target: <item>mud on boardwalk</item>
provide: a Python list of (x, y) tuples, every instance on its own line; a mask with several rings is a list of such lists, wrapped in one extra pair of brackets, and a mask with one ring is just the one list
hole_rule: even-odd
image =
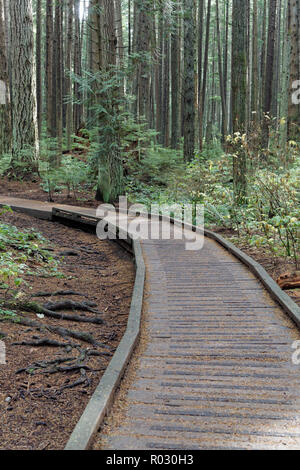
[[(5, 215), (0, 219), (21, 229), (34, 228), (50, 241), (54, 257), (61, 259), (59, 270), (63, 278), (52, 277), (48, 278), (26, 275), (27, 286), (22, 289), (41, 305), (49, 303), (68, 302), (87, 303), (92, 306), (90, 311), (72, 308), (57, 312), (66, 316), (76, 315), (84, 319), (102, 319), (104, 324), (97, 324), (45, 317), (31, 312), (20, 312), (27, 319), (38, 323), (40, 327), (0, 322), (0, 329), (5, 335), (7, 365), (0, 365), (0, 449), (63, 449), (72, 431), (80, 417), (106, 368), (126, 329), (135, 275), (133, 261), (130, 256), (114, 243), (101, 241), (91, 234), (50, 222), (37, 220), (22, 214)], [(62, 328), (79, 333), (86, 333), (88, 340), (92, 336), (94, 343), (56, 333)], [(55, 294), (62, 291), (70, 294), (46, 296), (41, 294), (50, 293)], [(40, 294), (36, 299), (33, 294)]]

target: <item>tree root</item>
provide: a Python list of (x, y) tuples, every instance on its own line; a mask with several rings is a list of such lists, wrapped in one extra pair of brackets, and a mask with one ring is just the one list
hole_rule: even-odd
[(75, 291), (69, 290), (65, 290), (67, 291), (57, 291), (53, 293), (45, 292), (38, 292), (34, 294), (31, 295), (32, 298), (46, 297), (65, 296), (78, 296), (86, 298), (88, 297), (85, 294), (79, 293)]
[(70, 384), (64, 385), (66, 386), (61, 387), (60, 392), (61, 392), (67, 389), (71, 389), (76, 387), (80, 385), (82, 385), (89, 386), (91, 382), (88, 378), (79, 378), (74, 382)]
[(58, 358), (54, 360), (50, 361), (38, 361), (29, 366), (25, 368), (18, 369), (15, 374), (19, 374), (21, 373), (26, 372), (30, 374), (33, 374), (36, 370), (45, 369), (50, 366), (54, 366), (57, 365), (71, 361), (77, 360), (77, 358), (71, 357), (65, 357), (61, 358)]
[(67, 301), (57, 302), (49, 302), (44, 304), (43, 307), (48, 310), (54, 311), (69, 310), (78, 310), (85, 311), (101, 315), (102, 313), (93, 308), (94, 307), (98, 305), (92, 302), (77, 302), (70, 300), (65, 300)]
[[(60, 314), (46, 307), (49, 306), (61, 310), (62, 305), (67, 305), (70, 307), (70, 300), (69, 302), (53, 304), (51, 303), (45, 304), (45, 306), (42, 306), (34, 302), (30, 302), (20, 303), (16, 305), (20, 310), (30, 311), (35, 313), (44, 315), (47, 317), (62, 320), (78, 322), (95, 324), (99, 325), (103, 325), (104, 321), (99, 318), (88, 318), (73, 314), (65, 315), (67, 314)], [(88, 309), (92, 310), (89, 306), (85, 306), (86, 310)], [(80, 305), (78, 304), (72, 302), (72, 305)], [(14, 308), (16, 307), (14, 304)]]
[[(64, 338), (69, 337), (82, 341), (97, 347), (97, 346), (109, 350), (111, 349), (111, 347), (102, 343), (98, 342), (94, 339), (92, 335), (86, 332), (81, 332), (70, 330), (65, 328), (42, 324), (40, 322), (32, 320), (31, 319), (19, 316), (19, 317), (6, 318), (0, 319), (0, 321), (7, 321), (15, 324), (19, 324), (25, 326), (38, 329), (39, 331), (43, 331), (47, 330)], [(106, 355), (111, 356), (111, 352), (103, 352), (102, 355)]]
[(87, 318), (72, 314), (70, 315), (62, 314), (49, 310), (45, 308), (40, 308), (38, 312), (35, 313), (40, 313), (46, 316), (47, 317), (56, 319), (61, 320), (71, 321), (85, 323), (89, 323), (99, 325), (103, 325), (104, 323), (103, 319), (97, 318)]
[(55, 347), (59, 348), (66, 347), (76, 347), (76, 343), (62, 343), (46, 338), (39, 340), (28, 341), (16, 342), (12, 343), (13, 346), (17, 345), (22, 346), (43, 347)]
[[(16, 374), (20, 374), (26, 372), (27, 374), (34, 375), (35, 373), (39, 373), (45, 375), (52, 375), (58, 373), (65, 373), (81, 371), (79, 372), (83, 375), (86, 375), (86, 372), (95, 372), (101, 370), (91, 369), (88, 365), (83, 363), (81, 356), (77, 358), (72, 357), (68, 357), (58, 358), (51, 361), (39, 361), (34, 363), (30, 365), (25, 368), (22, 368), (16, 371)], [(68, 365), (62, 365), (60, 364), (72, 362)]]

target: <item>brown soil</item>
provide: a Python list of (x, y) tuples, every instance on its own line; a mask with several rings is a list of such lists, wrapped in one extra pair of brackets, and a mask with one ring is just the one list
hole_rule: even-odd
[[(233, 242), (235, 246), (236, 246), (263, 266), (268, 273), (276, 282), (278, 278), (282, 275), (286, 273), (293, 273), (296, 269), (293, 260), (282, 257), (277, 256), (275, 257), (266, 250), (262, 248), (254, 247), (250, 246), (244, 241), (237, 241), (237, 233), (231, 230), (227, 229), (214, 228), (213, 230), (218, 233), (222, 236), (230, 241), (234, 238)], [(300, 307), (300, 288), (285, 291)]]
[[(69, 249), (78, 251), (78, 256), (66, 256), (62, 261), (58, 270), (64, 274), (64, 279), (25, 276), (28, 283), (27, 292), (55, 292), (59, 290), (72, 290), (85, 295), (97, 305), (96, 309), (101, 312), (100, 318), (105, 321), (105, 325), (97, 325), (44, 318), (40, 319), (33, 313), (19, 312), (23, 315), (44, 325), (58, 326), (92, 334), (94, 339), (110, 347), (109, 356), (107, 349), (70, 338), (64, 338), (48, 331), (4, 322), (0, 322), (0, 331), (5, 334), (7, 364), (0, 367), (0, 448), (8, 450), (24, 449), (63, 449), (73, 429), (78, 421), (107, 366), (125, 331), (128, 317), (135, 274), (134, 267), (131, 257), (115, 244), (110, 242), (99, 241), (95, 236), (51, 222), (37, 220), (22, 214), (6, 215), (1, 218), (21, 229), (34, 228), (51, 241), (55, 254)], [(46, 373), (42, 370), (16, 373), (19, 369), (26, 368), (38, 361), (50, 361), (58, 358), (79, 357), (84, 349), (96, 351), (100, 356), (89, 356), (82, 362), (89, 367), (84, 376), (82, 371)], [(65, 344), (70, 343), (77, 344), (79, 348), (22, 346), (12, 345), (16, 342), (30, 341), (45, 338), (51, 339)], [(41, 303), (52, 301), (65, 300), (67, 297), (56, 297), (34, 299)], [(67, 389), (62, 388), (67, 385), (71, 385), (80, 378), (87, 379), (86, 383)], [(95, 318), (95, 313), (69, 312), (63, 311), (67, 314), (73, 313)], [(72, 296), (67, 298), (79, 302), (88, 299), (78, 296)]]
[[(11, 197), (17, 197), (21, 198), (41, 201), (45, 202), (49, 201), (48, 193), (43, 190), (41, 186), (42, 181), (37, 177), (33, 180), (23, 181), (15, 179), (10, 179), (6, 177), (0, 177), (0, 195), (3, 195)], [(68, 196), (66, 188), (59, 192), (55, 192), (52, 202), (59, 204), (65, 204), (79, 206), (91, 207), (96, 208), (101, 203), (95, 200), (95, 193), (90, 189), (81, 188), (76, 194), (76, 198), (75, 199), (73, 192), (69, 198)]]

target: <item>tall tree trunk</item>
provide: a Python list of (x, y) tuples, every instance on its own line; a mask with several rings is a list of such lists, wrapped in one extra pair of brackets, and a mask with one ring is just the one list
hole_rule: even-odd
[(7, 46), (4, 23), (3, 16), (3, 2), (4, 1), (0, 0), (0, 159), (4, 153), (8, 153), (11, 149), (11, 117), (10, 96), (10, 92), (8, 72), (7, 51)]
[(173, 3), (173, 21), (171, 39), (171, 66), (172, 88), (172, 129), (171, 144), (171, 148), (177, 149), (178, 145), (179, 137), (179, 104), (180, 100), (179, 93), (179, 81), (180, 59), (180, 52), (179, 29), (179, 7), (178, 3)]
[(208, 61), (209, 46), (210, 36), (210, 28), (211, 6), (211, 0), (208, 0), (207, 14), (206, 23), (206, 36), (205, 45), (204, 60), (203, 71), (202, 90), (199, 103), (199, 145), (201, 151), (203, 147), (203, 122), (205, 107), (206, 96), (207, 86)]
[(47, 0), (46, 7), (46, 75), (46, 91), (47, 113), (47, 131), (49, 137), (53, 135), (52, 125), (53, 121), (53, 108), (52, 104), (53, 84), (53, 21), (53, 9), (52, 0)]
[(194, 69), (195, 53), (195, 21), (194, 23), (195, 13), (194, 0), (184, 0), (184, 157), (185, 161), (190, 161), (194, 158), (195, 142), (195, 73)]
[(32, 5), (31, 0), (9, 0), (11, 26), (10, 30), (11, 34), (10, 40), (11, 44), (11, 58), (12, 90), (12, 120), (13, 124), (12, 155), (12, 167), (19, 160), (27, 161), (33, 171), (37, 170), (39, 153), (37, 118), (36, 87), (35, 78), (35, 66), (34, 45), (33, 28)]
[(252, 89), (251, 98), (252, 96), (251, 109), (252, 113), (251, 118), (252, 121), (257, 122), (258, 118), (258, 74), (258, 16), (258, 9), (257, 0), (253, 0), (253, 22), (252, 45)]
[(299, 31), (300, 25), (299, 19), (300, 9), (300, 0), (288, 0), (288, 21), (290, 44), (291, 51), (290, 56), (290, 73), (289, 96), (288, 119), (288, 139), (293, 140), (300, 141), (300, 106), (299, 102), (300, 76), (300, 52), (299, 47), (300, 35)]
[[(82, 75), (82, 43), (80, 15), (80, 0), (75, 0), (75, 6), (74, 10), (75, 14), (75, 24), (74, 47), (74, 73), (80, 78)], [(74, 130), (77, 132), (82, 124), (82, 103), (81, 105), (82, 98), (79, 85), (77, 81), (75, 81), (73, 90), (75, 102), (73, 109)]]
[(169, 147), (169, 139), (170, 117), (170, 25), (170, 13), (169, 3), (165, 3), (164, 18), (165, 27), (164, 28), (164, 44), (163, 65), (162, 88), (162, 143), (165, 147)]
[(62, 154), (63, 138), (63, 68), (62, 70), (63, 58), (62, 44), (63, 38), (62, 29), (63, 25), (62, 16), (62, 4), (57, 1), (55, 9), (55, 31), (57, 48), (56, 49), (55, 59), (56, 77), (55, 87), (56, 97), (56, 126), (57, 148), (56, 157), (54, 162), (53, 162), (55, 166), (59, 166), (61, 161)]
[(72, 54), (73, 34), (74, 7), (74, 0), (68, 0), (68, 21), (67, 34), (66, 57), (66, 74), (67, 72), (66, 81), (66, 95), (67, 99), (66, 120), (66, 141), (67, 149), (71, 150), (72, 143), (73, 123), (72, 85), (72, 82), (70, 74), (71, 72)]
[(144, 117), (149, 124), (150, 110), (150, 68), (149, 59), (151, 32), (151, 26), (150, 15), (152, 14), (151, 9), (151, 2), (148, 0), (136, 0), (137, 24), (137, 41), (136, 45), (137, 49), (136, 51), (139, 55), (136, 73), (137, 89), (137, 114), (139, 121)]
[(269, 137), (270, 120), (271, 116), (272, 94), (273, 90), (274, 68), (275, 39), (276, 17), (276, 10), (277, 0), (269, 0), (269, 15), (268, 38), (267, 54), (266, 71), (265, 89), (264, 96), (264, 111), (265, 117), (263, 125), (263, 135), (262, 144), (265, 149), (268, 147)]
[(42, 76), (41, 57), (41, 53), (42, 43), (41, 39), (42, 33), (42, 0), (37, 0), (36, 3), (36, 81), (37, 103), (37, 112), (38, 128), (39, 138), (41, 137), (42, 121)]
[(219, 78), (221, 98), (222, 110), (222, 139), (224, 142), (224, 139), (227, 127), (226, 103), (226, 99), (224, 87), (223, 76), (222, 56), (221, 43), (220, 27), (219, 12), (219, 2), (220, 1), (216, 0), (216, 9), (217, 29), (217, 33), (218, 55)]
[[(246, 4), (244, 0), (233, 0), (232, 29), (232, 111), (233, 129), (234, 133), (238, 132), (242, 134), (245, 133), (247, 118), (247, 41), (246, 37), (247, 29), (247, 23)], [(244, 149), (239, 145), (237, 150), (234, 154), (233, 161), (233, 173), (235, 196), (238, 203), (242, 201), (246, 193), (246, 154)]]
[[(113, 116), (113, 120), (116, 120), (119, 112), (120, 88), (118, 84), (110, 88), (108, 96), (103, 96), (103, 100), (107, 106), (107, 112), (101, 115), (101, 111), (98, 113), (103, 117), (105, 125), (108, 129), (104, 135), (98, 136), (101, 140), (101, 144), (98, 157), (98, 180), (96, 196), (96, 200), (107, 202), (114, 202), (122, 192), (123, 178), (120, 149), (120, 136), (118, 130), (112, 126), (110, 120), (107, 116)], [(102, 0), (102, 15), (103, 13), (101, 42), (103, 45), (102, 65), (105, 79), (115, 81), (115, 70), (117, 54), (117, 44), (115, 26), (115, 12), (114, 3), (110, 0)], [(99, 101), (101, 105), (102, 97), (98, 95)]]

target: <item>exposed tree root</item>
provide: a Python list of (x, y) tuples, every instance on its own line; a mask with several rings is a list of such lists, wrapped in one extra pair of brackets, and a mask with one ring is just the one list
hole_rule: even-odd
[[(83, 308), (87, 311), (94, 311), (88, 305), (69, 301), (65, 302), (51, 303), (46, 304), (42, 306), (34, 302), (28, 302), (16, 304), (18, 309), (28, 311), (34, 312), (38, 314), (41, 314), (47, 317), (56, 319), (61, 320), (71, 321), (85, 323), (90, 323), (99, 325), (103, 325), (104, 321), (99, 318), (95, 318), (83, 317), (78, 315), (72, 314), (61, 314), (56, 312), (51, 309), (47, 308), (47, 306), (53, 307), (55, 311), (55, 309), (60, 310), (67, 308), (71, 308), (71, 305), (76, 306), (83, 305)], [(12, 306), (9, 302), (7, 306)], [(13, 305), (15, 309), (16, 305)]]
[[(57, 358), (51, 361), (39, 361), (32, 364), (25, 368), (22, 368), (16, 371), (16, 374), (20, 374), (25, 372), (31, 375), (38, 373), (45, 375), (50, 375), (58, 373), (64, 373), (75, 372), (79, 371), (82, 375), (86, 375), (86, 372), (95, 372), (99, 370), (92, 369), (86, 364), (82, 363), (81, 357), (76, 358), (72, 357), (64, 357), (62, 358)], [(72, 363), (68, 365), (61, 365), (62, 363)]]
[(28, 341), (16, 342), (12, 343), (13, 346), (18, 345), (22, 346), (43, 347), (55, 347), (59, 348), (66, 347), (74, 347), (77, 345), (74, 343), (65, 343), (57, 342), (57, 341), (46, 338), (39, 340)]
[(35, 313), (39, 313), (44, 315), (47, 317), (62, 320), (78, 322), (85, 323), (90, 323), (98, 325), (103, 325), (104, 323), (103, 319), (97, 318), (90, 318), (82, 317), (77, 315), (71, 314), (70, 315), (62, 314), (49, 310), (45, 308), (40, 308), (38, 312)]
[(69, 290), (65, 290), (67, 291), (57, 291), (52, 293), (46, 292), (38, 292), (34, 294), (31, 295), (32, 298), (46, 297), (65, 296), (78, 296), (86, 298), (88, 297), (85, 294), (79, 293), (75, 291)]
[(87, 378), (79, 378), (74, 382), (70, 384), (64, 385), (66, 386), (61, 387), (60, 392), (64, 391), (66, 389), (71, 389), (76, 387), (80, 385), (90, 386), (88, 385), (92, 382)]
[(29, 366), (25, 368), (18, 369), (15, 374), (19, 374), (25, 372), (32, 374), (37, 370), (46, 369), (50, 366), (55, 366), (64, 363), (77, 360), (77, 358), (71, 357), (61, 357), (63, 358), (58, 358), (54, 360), (50, 361), (38, 361)]
[(55, 302), (49, 302), (44, 304), (43, 307), (48, 310), (54, 311), (69, 310), (78, 310), (85, 311), (97, 314), (101, 314), (102, 313), (93, 308), (98, 304), (91, 302), (77, 302), (70, 300), (65, 300), (67, 301)]
[[(78, 340), (85, 342), (94, 346), (104, 348), (110, 350), (111, 348), (107, 345), (98, 342), (94, 339), (92, 335), (86, 332), (81, 332), (70, 330), (65, 328), (42, 324), (40, 322), (32, 320), (31, 319), (19, 316), (20, 317), (3, 318), (2, 320), (0, 317), (0, 321), (4, 321), (22, 325), (37, 329), (40, 331), (45, 331), (47, 330), (64, 338), (71, 337)], [(111, 353), (107, 352), (102, 355), (111, 355)]]

